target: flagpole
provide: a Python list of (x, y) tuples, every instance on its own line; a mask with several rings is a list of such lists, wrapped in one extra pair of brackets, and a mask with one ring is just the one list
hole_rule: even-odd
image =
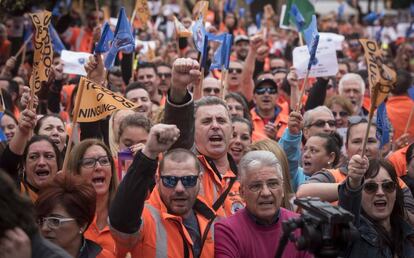
[(299, 40), (300, 46), (303, 46), (304, 44), (302, 33), (300, 31), (298, 32), (299, 36)]
[(363, 141), (362, 150), (361, 156), (364, 157), (366, 149), (367, 140), (369, 135), (370, 128), (371, 126), (374, 113), (376, 107), (375, 106), (375, 102), (377, 98), (378, 94), (378, 89), (375, 89), (373, 92), (371, 100), (371, 106), (369, 111), (367, 128), (365, 134)]
[(224, 99), (224, 98), (227, 93), (227, 78), (228, 70), (222, 66), (222, 70), (221, 83), (221, 87), (222, 91), (221, 94), (221, 98)]
[(25, 52), (26, 45), (31, 41), (33, 34), (33, 32), (23, 44), (18, 51), (14, 56), (16, 59), (24, 50)]
[(304, 93), (306, 89), (307, 85), (310, 72), (310, 69), (308, 69), (306, 75), (304, 79), (303, 86), (300, 93), (300, 97), (299, 97), (296, 109), (296, 112), (300, 112), (300, 111), (302, 108), (302, 99), (304, 95)]
[(70, 135), (69, 134), (69, 139), (68, 144), (65, 155), (62, 170), (64, 172), (66, 172), (69, 157), (71, 150), (73, 144), (72, 143), (73, 136), (76, 130), (74, 130), (77, 124), (78, 115), (79, 113), (80, 103), (84, 88), (85, 81), (86, 80), (82, 77), (80, 81), (79, 88), (77, 92), (77, 94), (74, 107), (72, 121), (72, 127), (73, 129)]
[(410, 113), (408, 120), (408, 121), (405, 128), (404, 133), (405, 134), (407, 133), (409, 128), (411, 124), (412, 119), (414, 115), (414, 106), (413, 106)]

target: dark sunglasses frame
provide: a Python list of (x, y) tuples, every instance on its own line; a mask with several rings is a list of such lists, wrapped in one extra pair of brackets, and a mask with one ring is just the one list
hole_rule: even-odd
[(261, 95), (265, 94), (266, 92), (270, 94), (277, 94), (277, 90), (275, 88), (271, 87), (259, 87), (261, 88), (256, 88), (254, 91), (256, 94)]
[(317, 126), (315, 127), (321, 128), (325, 127), (326, 123), (327, 124), (331, 127), (336, 127), (336, 121), (334, 120), (327, 120), (329, 121), (321, 120), (317, 120), (317, 121), (307, 126), (308, 127)]
[(204, 88), (203, 91), (204, 92), (208, 93), (213, 92), (216, 94), (220, 93), (220, 89), (218, 88)]
[(181, 181), (182, 185), (186, 188), (190, 188), (194, 187), (197, 183), (198, 177), (200, 176), (192, 175), (190, 176), (184, 176), (180, 177), (174, 176), (160, 176), (162, 182), (165, 187), (170, 188), (175, 188), (178, 183), (178, 181)]
[(381, 184), (381, 186), (382, 190), (386, 193), (393, 193), (396, 189), (396, 183), (392, 181), (385, 181), (387, 182), (383, 182), (379, 184), (375, 182), (368, 182), (364, 183), (363, 188), (365, 192), (369, 194), (373, 194), (377, 192), (379, 188), (379, 185)]
[(229, 68), (228, 71), (229, 74), (233, 73), (234, 71), (238, 74), (241, 74), (242, 73), (242, 69), (240, 68)]

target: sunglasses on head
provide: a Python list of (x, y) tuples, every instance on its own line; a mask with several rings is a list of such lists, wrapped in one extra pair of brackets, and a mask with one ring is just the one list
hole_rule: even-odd
[(327, 120), (329, 121), (321, 120), (317, 120), (317, 121), (313, 123), (308, 126), (309, 127), (315, 126), (321, 128), (325, 127), (326, 123), (327, 124), (331, 127), (335, 127), (336, 125), (336, 121), (334, 120)]
[(344, 111), (340, 111), (339, 113), (334, 111), (332, 111), (333, 116), (336, 117), (337, 117), (338, 113), (341, 118), (345, 117), (349, 115), (348, 112)]
[(228, 71), (230, 74), (233, 73), (241, 74), (242, 73), (242, 69), (240, 68), (229, 68)]
[(165, 187), (170, 188), (175, 188), (178, 183), (178, 181), (181, 181), (182, 185), (186, 188), (190, 188), (195, 186), (197, 182), (198, 176), (193, 175), (191, 176), (184, 176), (180, 177), (174, 176), (162, 176), (160, 177), (162, 182)]
[[(379, 188), (379, 184), (375, 182), (366, 182), (363, 188), (365, 192), (369, 194), (373, 194), (377, 192)], [(387, 181), (381, 183), (382, 190), (387, 193), (393, 193), (396, 189), (396, 183), (392, 181)]]
[(203, 92), (208, 93), (214, 92), (216, 94), (220, 93), (220, 89), (218, 88), (205, 88), (204, 87)]
[[(368, 122), (367, 118), (366, 118), (362, 116), (350, 116), (349, 118), (348, 116), (348, 121), (349, 125), (356, 125), (362, 123), (368, 123)], [(376, 125), (376, 119), (374, 119), (376, 118), (372, 119), (372, 124), (375, 125)]]
[(276, 94), (277, 92), (275, 88), (271, 87), (270, 88), (266, 87), (261, 87), (263, 88), (256, 88), (255, 91), (256, 94), (261, 95), (265, 94), (266, 92), (270, 94)]

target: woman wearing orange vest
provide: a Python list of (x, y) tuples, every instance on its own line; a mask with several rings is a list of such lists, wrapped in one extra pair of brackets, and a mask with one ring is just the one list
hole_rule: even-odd
[[(173, 143), (178, 139), (179, 131), (175, 125), (157, 124), (151, 128), (147, 143), (143, 150), (138, 152), (126, 175), (120, 185), (109, 212), (109, 219), (112, 233), (117, 245), (117, 257), (123, 257), (129, 251), (133, 257), (213, 257), (214, 244), (210, 230), (215, 213), (207, 206), (203, 200), (197, 197), (201, 183), (201, 169), (196, 156), (190, 151), (183, 149), (175, 149), (165, 154), (159, 165), (159, 176), (156, 180), (157, 184), (147, 202), (145, 201), (148, 191), (153, 183), (157, 168), (157, 158), (159, 154), (170, 148)], [(132, 197), (134, 201), (130, 203)]]

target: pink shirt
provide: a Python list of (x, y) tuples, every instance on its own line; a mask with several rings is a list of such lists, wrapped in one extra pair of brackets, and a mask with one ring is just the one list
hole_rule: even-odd
[[(241, 210), (229, 218), (221, 220), (215, 224), (214, 229), (215, 251), (215, 257), (218, 258), (241, 257), (256, 258), (274, 258), (278, 247), (279, 241), (283, 233), (282, 228), (282, 222), (292, 217), (297, 217), (300, 215), (282, 208), (280, 208), (279, 218), (276, 224), (269, 226), (257, 225), (249, 215), (246, 209)], [(303, 251), (298, 251), (293, 243), (289, 241), (284, 250), (282, 257), (286, 258), (313, 257), (311, 254)], [(299, 231), (295, 231), (295, 235), (299, 236)]]

